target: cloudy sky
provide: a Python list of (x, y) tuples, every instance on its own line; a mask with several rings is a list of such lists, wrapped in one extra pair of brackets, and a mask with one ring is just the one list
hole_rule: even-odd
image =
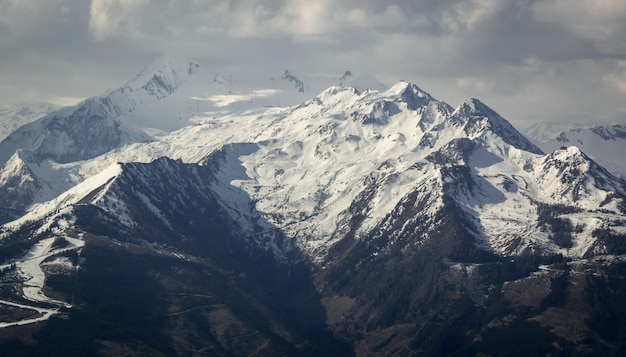
[(70, 104), (125, 83), (161, 53), (179, 53), (194, 59), (210, 69), (240, 77), (281, 73), (286, 69), (295, 74), (336, 74), (348, 69), (372, 74), (388, 85), (402, 79), (413, 82), (437, 98), (456, 106), (465, 98), (477, 97), (521, 128), (537, 120), (610, 123), (626, 122), (626, 0), (398, 0), (385, 2), (377, 0), (212, 0), (0, 0), (0, 103), (7, 104), (28, 101), (46, 101), (62, 104)]

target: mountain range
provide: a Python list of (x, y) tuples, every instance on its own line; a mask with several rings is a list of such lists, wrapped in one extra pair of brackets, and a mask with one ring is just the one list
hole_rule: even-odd
[(622, 154), (626, 148), (626, 125), (622, 124), (606, 125), (591, 124), (583, 125), (569, 125), (547, 122), (536, 124), (525, 131), (525, 135), (532, 140), (546, 152), (550, 152), (558, 149), (563, 146), (576, 146), (596, 161), (616, 175), (623, 178), (626, 177), (626, 161)]
[[(602, 146), (574, 129), (554, 138), (544, 129), (530, 130), (529, 139), (477, 98), (466, 100), (455, 108), (404, 80), (386, 88), (369, 75), (303, 78), (287, 71), (268, 80), (238, 81), (183, 58), (160, 58), (127, 84), (72, 107), (59, 109), (16, 129), (0, 143), (1, 258), (5, 260), (0, 304), (13, 307), (0, 334), (4, 350), (15, 352), (172, 355), (204, 354), (369, 355), (415, 354), (450, 355), (620, 354), (625, 340), (624, 277), (626, 246), (626, 183), (618, 170), (621, 164), (603, 155)], [(610, 144), (624, 136), (619, 126), (608, 129), (588, 129)], [(597, 150), (588, 155), (582, 142)], [(29, 284), (31, 276), (46, 276)]]

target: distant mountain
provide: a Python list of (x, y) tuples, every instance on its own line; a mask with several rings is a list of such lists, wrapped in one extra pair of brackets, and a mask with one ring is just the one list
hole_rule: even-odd
[(11, 105), (0, 105), (0, 142), (19, 127), (25, 124), (36, 120), (58, 109), (58, 106), (48, 103), (21, 103), (23, 104)]
[(59, 163), (64, 163), (92, 158), (127, 143), (145, 141), (150, 139), (128, 116), (139, 108), (147, 106), (173, 93), (191, 76), (198, 71), (199, 65), (190, 61), (181, 60), (175, 61), (163, 58), (159, 58), (134, 79), (121, 87), (110, 91), (101, 96), (90, 98), (73, 107), (66, 108), (53, 112), (38, 120), (20, 127), (0, 143), (0, 164), (4, 164), (17, 149), (26, 149), (31, 151), (42, 159), (51, 159)]
[(592, 158), (614, 173), (622, 177), (626, 177), (626, 160), (622, 154), (626, 148), (626, 125), (594, 125), (596, 124), (582, 125), (562, 124), (545, 122), (537, 124), (527, 130), (526, 135), (538, 145), (547, 152), (556, 150), (563, 146), (576, 146)]
[[(230, 113), (240, 113), (256, 107), (298, 104), (329, 85), (338, 82), (357, 83), (363, 87), (384, 87), (375, 78), (366, 75), (354, 76), (347, 72), (341, 78), (303, 76), (302, 92), (291, 87), (288, 79), (275, 80), (271, 77), (243, 81), (235, 78), (208, 71), (192, 60), (175, 56), (162, 56), (156, 59), (134, 78), (122, 86), (86, 100), (75, 106), (52, 111), (36, 120), (34, 113), (53, 108), (48, 106), (14, 107), (8, 108), (6, 113), (20, 113), (25, 118), (33, 118), (29, 122), (15, 130), (0, 143), (0, 166), (4, 179), (0, 181), (0, 188), (13, 198), (0, 205), (0, 211), (9, 210), (13, 212), (4, 218), (0, 217), (0, 223), (15, 215), (15, 209), (23, 209), (31, 204), (45, 201), (83, 180), (86, 175), (77, 170), (60, 168), (64, 164), (93, 158), (125, 145), (153, 140), (152, 134), (159, 135), (193, 124), (194, 117), (203, 118)], [(28, 153), (31, 162), (37, 162), (36, 166), (55, 167), (51, 170), (29, 170), (33, 183), (27, 188), (14, 187), (16, 182), (22, 182), (21, 171), (15, 171), (8, 162), (19, 150)]]
[[(291, 74), (279, 81), (269, 77), (245, 81), (205, 70), (197, 63), (188, 59), (169, 56), (158, 58), (133, 79), (120, 87), (109, 91), (102, 95), (90, 98), (75, 106), (55, 111), (15, 131), (0, 143), (0, 164), (4, 163), (18, 149), (27, 149), (44, 159), (51, 159), (60, 163), (64, 163), (92, 158), (124, 144), (152, 140), (146, 133), (162, 134), (192, 124), (189, 120), (205, 112), (209, 115), (222, 115), (265, 106), (296, 105), (336, 82), (360, 82), (359, 86), (384, 87), (371, 76), (354, 77), (345, 75), (340, 78), (305, 77), (306, 84)], [(303, 89), (289, 88), (289, 78), (295, 79), (301, 83)]]
[[(80, 354), (144, 354), (319, 355), (468, 355), (619, 354), (626, 339), (626, 283), (626, 182), (578, 147), (564, 144), (551, 151), (533, 143), (484, 103), (472, 98), (454, 108), (410, 82), (399, 82), (387, 89), (357, 88), (347, 85), (350, 74), (328, 80), (340, 82), (293, 106), (278, 106), (308, 94), (315, 80), (288, 71), (270, 81), (272, 89), (215, 74), (210, 82), (200, 66), (162, 60), (121, 89), (91, 102), (86, 113), (118, 113), (100, 116), (114, 128), (148, 128), (148, 112), (161, 133), (148, 140), (122, 140), (89, 153), (78, 145), (44, 145), (29, 139), (73, 132), (50, 117), (12, 133), (12, 154), (4, 141), (0, 148), (8, 155), (0, 174), (5, 222), (0, 228), (0, 270), (11, 288), (0, 291), (0, 304), (16, 307), (23, 313), (8, 313), (0, 326), (0, 344), (3, 351)], [(195, 110), (188, 124), (167, 134), (171, 111), (188, 105), (190, 98), (209, 110)], [(20, 327), (29, 338), (19, 343), (1, 331)], [(68, 110), (66, 118), (80, 123), (76, 113), (90, 101)], [(94, 135), (101, 139), (116, 131), (94, 127)], [(218, 94), (217, 88), (239, 88)], [(171, 110), (157, 111), (168, 102)], [(86, 123), (98, 122), (87, 114)]]

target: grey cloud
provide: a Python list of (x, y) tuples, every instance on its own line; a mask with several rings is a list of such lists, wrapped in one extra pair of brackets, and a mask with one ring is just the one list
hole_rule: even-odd
[[(0, 3), (0, 102), (51, 96), (86, 97), (123, 83), (161, 52), (176, 52), (189, 56), (218, 71), (228, 71), (247, 76), (280, 72), (288, 68), (294, 71), (334, 73), (345, 69), (364, 70), (390, 83), (402, 79), (414, 81), (436, 96), (453, 104), (468, 97), (479, 96), (497, 109), (510, 110), (514, 120), (539, 120), (542, 107), (553, 116), (567, 116), (551, 108), (572, 106), (567, 99), (586, 92), (591, 101), (603, 102), (603, 120), (618, 120), (623, 113), (616, 96), (626, 94), (626, 70), (620, 60), (626, 58), (626, 12), (618, 1), (603, 1), (609, 8), (596, 9), (582, 21), (578, 21), (582, 10), (568, 8), (568, 1), (587, 4), (584, 0), (436, 0), (380, 2), (376, 0), (312, 1), (211, 0), (167, 0), (141, 1), (93, 0), (91, 4), (82, 0), (60, 0), (52, 3), (31, 0), (11, 1)], [(578, 82), (586, 83), (585, 89), (573, 84)]]

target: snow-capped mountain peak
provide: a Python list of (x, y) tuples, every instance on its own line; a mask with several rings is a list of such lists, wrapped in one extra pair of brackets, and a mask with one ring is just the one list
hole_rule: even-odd
[(127, 83), (124, 87), (128, 87), (134, 90), (144, 89), (148, 93), (158, 98), (162, 98), (173, 93), (186, 81), (200, 70), (200, 65), (196, 62), (183, 57), (171, 56), (163, 55), (157, 58), (132, 80)]
[[(202, 181), (212, 189), (215, 200), (250, 238), (271, 245), (274, 239), (254, 231), (260, 226), (262, 232), (282, 232), (315, 262), (324, 260), (330, 248), (347, 234), (362, 239), (394, 235), (411, 242), (410, 232), (427, 236), (435, 227), (440, 210), (453, 209), (463, 213), (476, 226), (470, 229), (482, 245), (501, 254), (518, 253), (531, 246), (539, 245), (552, 253), (555, 248), (537, 227), (527, 239), (524, 234), (537, 216), (532, 213), (537, 202), (572, 205), (584, 210), (607, 200), (611, 191), (616, 195), (609, 207), (617, 215), (622, 192), (619, 180), (590, 163), (581, 153), (566, 151), (571, 158), (545, 155), (496, 112), (477, 99), (468, 99), (454, 109), (412, 83), (401, 81), (384, 91), (364, 90), (343, 86), (332, 86), (300, 106), (258, 108), (252, 111), (196, 113), (196, 125), (186, 127), (148, 143), (122, 147), (77, 165), (80, 172), (97, 172), (116, 162), (149, 162), (163, 156), (208, 166), (211, 171)], [(210, 87), (188, 87), (194, 90), (230, 84), (204, 81), (206, 74), (191, 62), (160, 61), (142, 78), (151, 82), (155, 76), (162, 82), (178, 83), (185, 77), (190, 83), (199, 78)], [(560, 163), (571, 161), (587, 178), (579, 184), (589, 198), (589, 205), (581, 205), (578, 199), (562, 192), (564, 172)], [(181, 87), (167, 97), (156, 99), (142, 86), (115, 91), (116, 95), (139, 93), (137, 103), (148, 102), (153, 111), (172, 100), (189, 100), (191, 93)], [(515, 227), (504, 232), (498, 225), (504, 211), (509, 212), (512, 205), (523, 206), (527, 215), (515, 218)], [(405, 230), (391, 232), (388, 228), (403, 224), (398, 219), (421, 205), (430, 205), (414, 212), (416, 220)], [(152, 161), (153, 177), (168, 174), (158, 172), (179, 166), (172, 161)], [(257, 98), (239, 93), (218, 98), (236, 101), (235, 95), (254, 103)], [(137, 112), (127, 110), (120, 120), (138, 119)], [(584, 255), (589, 244), (580, 247), (575, 254)], [(276, 89), (270, 93), (278, 98), (281, 92)], [(137, 165), (134, 169), (143, 170), (149, 166)], [(211, 155), (221, 150), (229, 155)], [(198, 191), (198, 186), (180, 187)], [(83, 109), (92, 113), (101, 113), (93, 109)], [(93, 99), (92, 105), (103, 102)], [(158, 194), (152, 194), (156, 203)]]
[[(165, 57), (159, 57), (134, 79), (123, 86), (107, 92), (103, 95), (89, 98), (72, 108), (66, 108), (53, 112), (42, 118), (19, 128), (5, 139), (0, 145), (0, 164), (4, 163), (15, 150), (22, 148), (32, 151), (43, 158), (49, 158), (61, 163), (92, 158), (114, 148), (128, 143), (146, 141), (152, 139), (143, 131), (149, 128), (173, 129), (180, 125), (178, 118), (172, 117), (156, 120), (152, 113), (141, 113), (141, 109), (147, 108), (177, 91), (192, 76), (198, 72), (200, 67), (197, 63), (185, 59)], [(170, 123), (176, 123), (173, 128)]]
[(327, 106), (335, 106), (340, 105), (344, 106), (349, 103), (353, 103), (362, 95), (356, 88), (350, 87), (335, 86), (331, 86), (315, 97), (312, 101), (317, 104)]
[[(599, 165), (584, 153), (577, 146), (567, 146), (546, 155), (535, 169), (536, 174), (539, 178), (540, 188), (539, 193), (547, 198), (559, 203), (575, 204), (580, 205), (588, 209), (592, 209), (605, 206), (611, 201), (607, 197), (608, 193), (612, 192), (620, 196), (626, 196), (626, 187), (624, 182), (613, 177), (609, 172)], [(621, 211), (620, 207), (614, 207), (615, 211)], [(597, 193), (598, 189), (603, 191), (602, 195)]]
[[(0, 328), (46, 320), (49, 316), (17, 310), (34, 309), (52, 299), (27, 299), (44, 291), (74, 298), (84, 315), (66, 314), (66, 310), (45, 310), (65, 317), (33, 331), (37, 349), (59, 334), (51, 327), (120, 326), (88, 351), (138, 351), (109, 338), (139, 326), (150, 326), (145, 335), (168, 337), (172, 326), (182, 326), (172, 340), (174, 344), (136, 344), (153, 355), (164, 345), (166, 354), (183, 354), (197, 344), (197, 331), (208, 331), (206, 353), (224, 354), (350, 355), (349, 349), (308, 349), (314, 339), (298, 337), (291, 332), (335, 330), (338, 336), (363, 336), (345, 343), (364, 355), (415, 352), (402, 346), (427, 347), (414, 353), (446, 355), (476, 351), (488, 355), (504, 354), (501, 340), (518, 341), (519, 330), (532, 333), (548, 348), (519, 351), (531, 355), (579, 353), (619, 354), (622, 331), (594, 328), (612, 320), (624, 300), (623, 275), (626, 258), (626, 182), (607, 171), (581, 148), (571, 145), (572, 131), (560, 136), (563, 147), (545, 154), (496, 112), (477, 99), (466, 100), (455, 109), (407, 81), (382, 90), (347, 85), (351, 72), (311, 99), (315, 82), (286, 70), (280, 81), (241, 82), (219, 73), (209, 73), (191, 61), (160, 58), (129, 84), (20, 128), (0, 144), (0, 254), (7, 262), (0, 266), (0, 276), (9, 284), (0, 303), (20, 307), (6, 313)], [(614, 144), (626, 136), (626, 130), (614, 127), (590, 129), (588, 134)], [(146, 142), (129, 136), (136, 127), (163, 130)], [(452, 349), (440, 349), (441, 344), (420, 342), (449, 340), (449, 332), (466, 340)], [(124, 319), (137, 306), (124, 303), (125, 296), (137, 296), (149, 308)], [(234, 344), (232, 335), (256, 341), (248, 350), (223, 348)], [(276, 343), (266, 338), (268, 322), (276, 328)], [(321, 328), (302, 325), (314, 312)], [(598, 288), (615, 291), (609, 301), (595, 292)], [(256, 315), (256, 305), (281, 319), (265, 319), (265, 312)], [(99, 336), (87, 335), (76, 340), (79, 347)], [(595, 349), (615, 342), (615, 350)], [(304, 354), (290, 347), (294, 344), (305, 346)], [(35, 290), (29, 279), (39, 276)], [(285, 318), (293, 328), (277, 324)], [(560, 328), (573, 322), (575, 329)], [(60, 261), (71, 263), (61, 270)]]
[(472, 98), (465, 101), (454, 111), (450, 117), (451, 121), (454, 125), (462, 126), (465, 133), (470, 137), (475, 137), (481, 135), (485, 130), (489, 130), (498, 136), (507, 143), (519, 149), (538, 154), (544, 154), (539, 148), (527, 139), (510, 124), (507, 120), (502, 117), (492, 109), (477, 99)]
[(421, 89), (416, 85), (409, 82), (401, 81), (394, 85), (387, 91), (381, 94), (383, 96), (394, 99), (397, 101), (406, 103), (408, 109), (415, 110), (423, 106), (430, 101), (435, 99), (431, 95)]
[(18, 150), (5, 164), (0, 171), (0, 186), (2, 189), (0, 193), (0, 197), (5, 203), (2, 208), (16, 210), (22, 209), (33, 200), (34, 192), (41, 187), (35, 175), (30, 168), (28, 162), (32, 161), (33, 157), (32, 153), (22, 150)]

